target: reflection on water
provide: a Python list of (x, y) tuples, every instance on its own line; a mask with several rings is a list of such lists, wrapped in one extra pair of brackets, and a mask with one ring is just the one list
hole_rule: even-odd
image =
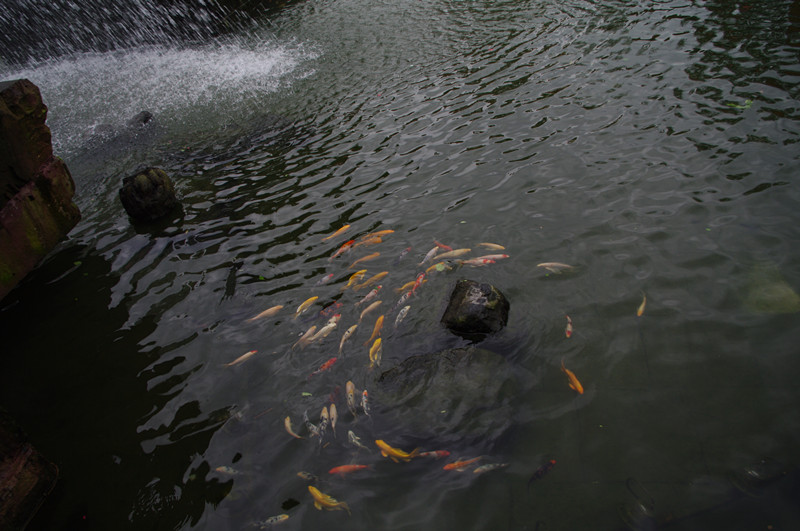
[[(797, 204), (797, 19), (791, 2), (773, 0), (757, 4), (654, 2), (353, 2), (299, 2), (209, 41), (162, 40), (60, 57), (3, 72), (28, 76), (42, 87), (54, 135), (74, 175), (84, 219), (47, 262), (3, 302), (0, 324), (12, 348), (3, 365), (2, 402), (23, 421), (40, 449), (60, 465), (63, 481), (32, 527), (52, 530), (87, 516), (90, 527), (238, 529), (278, 514), (290, 514), (283, 527), (612, 529), (674, 515), (691, 528), (692, 515), (712, 507), (710, 526), (732, 525), (730, 474), (768, 457), (790, 468), (797, 463), (796, 374)], [(389, 396), (369, 369), (369, 339), (378, 315), (385, 314), (381, 371), (390, 371), (410, 358), (466, 346), (438, 324), (452, 286), (462, 276), (498, 286), (512, 304), (507, 328), (479, 346), (504, 362), (469, 380), (486, 382), (473, 396), (470, 386), (442, 375), (399, 399)], [(177, 223), (145, 230), (132, 228), (117, 198), (118, 184), (141, 163), (161, 166), (172, 176), (185, 208)], [(435, 240), (477, 255), (479, 242), (501, 243), (510, 257), (482, 267), (431, 270), (410, 299), (408, 316), (394, 329), (400, 286), (416, 279)], [(369, 276), (385, 271), (378, 310), (366, 316), (339, 354), (340, 335), (359, 320), (363, 291), (341, 290), (362, 267)], [(758, 526), (797, 524), (785, 483), (777, 482), (768, 503), (753, 511)], [(376, 438), (402, 449), (448, 450), (449, 458), (395, 463), (379, 454)], [(316, 511), (300, 470), (316, 475), (318, 489), (349, 505), (353, 513)], [(337, 434), (311, 439), (301, 418), (318, 425), (321, 409), (334, 402), (339, 410)], [(302, 349), (291, 349), (302, 334), (329, 321), (323, 310), (342, 315), (334, 332)], [(481, 456), (481, 463), (508, 463), (508, 467), (481, 474), (443, 470), (444, 463)], [(371, 416), (350, 413), (343, 395), (348, 379), (371, 398)], [(142, 109), (153, 112), (155, 128), (134, 138), (118, 128)], [(384, 228), (395, 231), (373, 244), (330, 259), (345, 242)], [(369, 464), (372, 468), (342, 478), (327, 471), (342, 464)], [(560, 370), (562, 361), (578, 376), (586, 392), (577, 396)], [(575, 265), (568, 275), (535, 266), (544, 261)], [(528, 488), (529, 477), (550, 459), (559, 464)], [(251, 322), (247, 319), (276, 304), (285, 307), (272, 317)], [(631, 483), (654, 502), (631, 506)], [(118, 134), (98, 140), (92, 127), (105, 122)], [(308, 313), (293, 319), (296, 307), (316, 295)], [(294, 439), (283, 427), (287, 415), (304, 439)], [(235, 366), (223, 366), (254, 349), (257, 353)], [(353, 262), (376, 251), (380, 256), (349, 269)], [(367, 447), (361, 450), (346, 439), (349, 430)], [(565, 314), (572, 320), (573, 334), (565, 338)], [(332, 356), (338, 359), (329, 369), (315, 373)], [(350, 232), (322, 240), (346, 224)], [(644, 291), (647, 311), (636, 316)]]

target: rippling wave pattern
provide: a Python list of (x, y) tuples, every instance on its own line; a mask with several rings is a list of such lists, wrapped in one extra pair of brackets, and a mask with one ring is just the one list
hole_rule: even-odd
[[(672, 518), (692, 518), (733, 498), (730, 478), (763, 459), (795, 464), (800, 424), (791, 416), (800, 398), (796, 389), (800, 262), (798, 220), (800, 17), (792, 2), (583, 1), (316, 1), (297, 3), (220, 43), (73, 56), (65, 62), (34, 66), (24, 74), (44, 86), (55, 137), (70, 138), (68, 159), (85, 219), (36, 275), (55, 296), (56, 320), (70, 320), (74, 298), (101, 322), (70, 349), (76, 361), (82, 348), (105, 355), (83, 393), (115, 397), (86, 411), (66, 400), (60, 409), (78, 408), (77, 419), (121, 417), (95, 429), (109, 436), (89, 459), (88, 515), (105, 524), (128, 521), (137, 529), (239, 529), (285, 513), (287, 528), (420, 529), (637, 529)], [(471, 366), (420, 380), (422, 387), (399, 399), (381, 387), (378, 375), (410, 358), (466, 346), (438, 323), (458, 277), (494, 284), (512, 303), (508, 327), (479, 346), (493, 353), (482, 373)], [(118, 183), (141, 164), (162, 166), (173, 178), (185, 209), (178, 223), (134, 229), (117, 199)], [(98, 139), (81, 132), (97, 119), (89, 110), (75, 111), (85, 97), (112, 125), (150, 106), (160, 124), (144, 136)], [(421, 262), (436, 243), (470, 250), (462, 259), (501, 252), (509, 255), (476, 268), (451, 259), (437, 269)], [(449, 450), (447, 458), (419, 457), (398, 464), (381, 455), (376, 438), (404, 450)], [(347, 380), (369, 396), (372, 415), (350, 413), (344, 394)], [(794, 503), (780, 490), (769, 495), (784, 515), (755, 525), (800, 522)], [(302, 415), (316, 426), (331, 403), (339, 409), (337, 430), (314, 438)], [(308, 484), (348, 504), (350, 511), (316, 511)], [(369, 369), (377, 316), (383, 317), (381, 366)], [(21, 323), (36, 308), (19, 297), (4, 313)], [(81, 496), (63, 497), (49, 518), (67, 520)], [(379, 283), (381, 305), (362, 318), (362, 298)], [(302, 347), (301, 335), (320, 329), (340, 314), (333, 332)], [(111, 474), (125, 485), (116, 496), (96, 488)], [(329, 474), (329, 468), (352, 463), (370, 466), (346, 476)], [(96, 435), (62, 427), (57, 436), (92, 441)], [(442, 469), (445, 464), (481, 456), (463, 472)], [(107, 77), (117, 64), (146, 78), (135, 84), (129, 74)], [(740, 521), (741, 514), (723, 513), (711, 526)], [(64, 457), (65, 482), (82, 466)], [(479, 463), (508, 465), (483, 474), (474, 473)], [(585, 391), (576, 394), (564, 369), (570, 369)], [(119, 389), (96, 384), (110, 370)], [(371, 288), (351, 287), (386, 272)], [(502, 252), (478, 247), (484, 241), (503, 245)], [(273, 306), (283, 306), (269, 317), (250, 319)], [(343, 333), (357, 323), (354, 335), (339, 348)], [(301, 440), (283, 428), (287, 415)], [(393, 230), (370, 242), (366, 234)], [(347, 440), (351, 430), (367, 448)], [(15, 293), (38, 289), (29, 281)], [(398, 310), (411, 307), (398, 325)]]

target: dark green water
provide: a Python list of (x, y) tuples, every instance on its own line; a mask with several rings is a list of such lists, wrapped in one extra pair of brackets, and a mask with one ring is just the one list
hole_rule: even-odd
[[(48, 259), (3, 301), (0, 316), (3, 344), (0, 403), (21, 420), (36, 446), (58, 464), (62, 478), (30, 529), (243, 529), (274, 514), (288, 513), (284, 529), (621, 529), (638, 498), (659, 522), (680, 518), (674, 529), (795, 529), (799, 522), (796, 479), (757, 498), (743, 497), (730, 481), (764, 458), (794, 472), (800, 456), (798, 296), (800, 261), (797, 172), (800, 168), (800, 6), (788, 1), (721, 2), (307, 1), (261, 17), (226, 35), (77, 54), (0, 68), (2, 78), (27, 77), (42, 88), (56, 147), (73, 172), (84, 219)], [(433, 398), (405, 411), (381, 398), (365, 345), (377, 314), (385, 313), (382, 368), (389, 369), (408, 357), (462, 344), (438, 325), (450, 288), (460, 276), (494, 284), (512, 303), (507, 329), (484, 346), (505, 355), (517, 387), (492, 403), (472, 404), (469, 397), (444, 397), (467, 408), (447, 411)], [(159, 165), (172, 176), (185, 208), (180, 222), (148, 231), (133, 228), (116, 196), (121, 179), (141, 164)], [(487, 266), (429, 274), (402, 326), (394, 331), (396, 288), (414, 278), (434, 239), (460, 249), (488, 241), (504, 245), (510, 257)], [(339, 394), (337, 437), (321, 450), (315, 439), (293, 440), (282, 427), (287, 414), (301, 434), (304, 409), (316, 423), (320, 410), (348, 379), (373, 396), (372, 419), (353, 419)], [(384, 270), (381, 308), (363, 321), (331, 370), (307, 376), (338, 351), (339, 338), (361, 313), (353, 305), (365, 292), (342, 291), (354, 260), (377, 250), (381, 257), (364, 264), (370, 275)], [(301, 333), (326, 319), (291, 319), (296, 306), (316, 294), (315, 313), (336, 300), (342, 317), (336, 332), (303, 350), (290, 350)], [(156, 126), (136, 138), (99, 142), (91, 137), (99, 123), (118, 125), (145, 108), (156, 116)], [(448, 459), (394, 463), (377, 453), (376, 438), (404, 449), (451, 450)], [(300, 470), (320, 475), (319, 489), (349, 504), (352, 513), (315, 511)], [(353, 430), (370, 449), (355, 460), (374, 467), (340, 479), (327, 470), (354, 461), (346, 430)], [(445, 462), (477, 456), (509, 467), (479, 475), (441, 470)], [(395, 230), (379, 244), (328, 259), (348, 239), (384, 228)], [(580, 378), (586, 393), (577, 396), (560, 370), (562, 361)], [(535, 265), (551, 261), (573, 264), (575, 272), (557, 275)], [(277, 317), (246, 323), (256, 312), (284, 304)], [(548, 474), (527, 485), (535, 470), (552, 458), (558, 462)], [(234, 368), (222, 365), (255, 348), (258, 354)], [(323, 238), (347, 223), (348, 233), (323, 242)], [(565, 338), (566, 314), (574, 321), (574, 335)], [(414, 431), (404, 415), (427, 421)], [(635, 315), (645, 293), (648, 301), (642, 317)], [(329, 272), (333, 281), (315, 286)]]

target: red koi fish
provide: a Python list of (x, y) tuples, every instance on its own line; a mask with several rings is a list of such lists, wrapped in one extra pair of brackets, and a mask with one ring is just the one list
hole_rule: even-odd
[(349, 240), (341, 246), (340, 247), (329, 259), (329, 261), (331, 261), (347, 251), (349, 251), (355, 242), (355, 240)]
[(329, 470), (328, 473), (331, 474), (343, 475), (362, 470), (369, 468), (371, 468), (371, 465), (365, 465), (354, 464), (350, 465), (344, 465), (335, 467)]
[(419, 274), (418, 274), (412, 288), (410, 292), (413, 294), (420, 285), (424, 282), (425, 274), (426, 273), (421, 273)]
[(337, 357), (333, 357), (324, 363), (316, 370), (307, 377), (310, 378), (315, 375), (330, 369), (336, 362), (338, 358)]
[(443, 468), (445, 470), (456, 470), (460, 471), (464, 469), (470, 465), (475, 463), (480, 460), (482, 456), (479, 456), (474, 458), (465, 460), (460, 460), (450, 463), (446, 464)]
[(556, 460), (551, 459), (539, 467), (532, 475), (528, 482), (527, 487), (529, 491), (532, 482), (541, 478), (549, 472), (556, 464)]
[(573, 330), (572, 322), (571, 318), (567, 315), (565, 315), (567, 322), (567, 324), (565, 330), (565, 334), (566, 338), (570, 338), (572, 336)]

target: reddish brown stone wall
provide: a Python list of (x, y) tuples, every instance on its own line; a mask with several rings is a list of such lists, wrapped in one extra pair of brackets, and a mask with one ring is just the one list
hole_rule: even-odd
[(80, 212), (72, 200), (75, 188), (73, 180), (64, 162), (53, 155), (50, 130), (45, 122), (47, 111), (37, 87), (28, 80), (0, 82), (0, 300), (79, 222)]

